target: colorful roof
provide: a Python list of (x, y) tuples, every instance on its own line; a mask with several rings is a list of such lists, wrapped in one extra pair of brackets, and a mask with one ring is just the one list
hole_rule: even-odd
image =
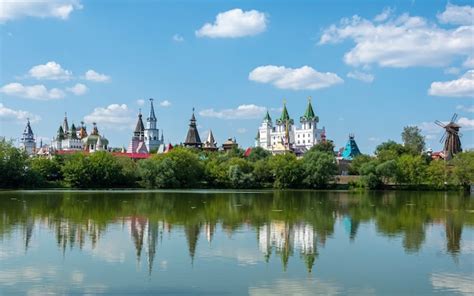
[(264, 118), (264, 122), (265, 121), (271, 122), (272, 120), (268, 111), (267, 109), (266, 114)]
[(361, 153), (355, 141), (354, 136), (355, 135), (351, 134), (349, 135), (349, 139), (341, 155), (343, 159), (348, 160), (352, 160), (357, 156), (361, 154)]
[(282, 113), (279, 119), (277, 119), (277, 123), (282, 124), (287, 122), (291, 124), (293, 123), (293, 121), (290, 117), (286, 106), (286, 102), (285, 101), (283, 108)]
[(308, 100), (308, 104), (306, 110), (304, 114), (301, 118), (301, 120), (317, 120), (317, 116), (316, 116), (311, 103), (311, 99), (309, 96)]

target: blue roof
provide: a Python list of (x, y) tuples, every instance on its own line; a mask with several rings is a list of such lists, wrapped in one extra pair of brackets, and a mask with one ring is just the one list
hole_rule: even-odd
[(348, 160), (353, 160), (353, 158), (361, 154), (361, 153), (356, 143), (353, 135), (350, 135), (349, 138), (348, 142), (347, 142), (345, 147), (341, 155), (343, 159)]

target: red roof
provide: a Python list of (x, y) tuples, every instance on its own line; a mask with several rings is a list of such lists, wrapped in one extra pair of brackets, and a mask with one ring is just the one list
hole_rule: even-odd
[(250, 154), (252, 150), (252, 147), (249, 147), (249, 149), (248, 147), (244, 153), (244, 157), (248, 157)]

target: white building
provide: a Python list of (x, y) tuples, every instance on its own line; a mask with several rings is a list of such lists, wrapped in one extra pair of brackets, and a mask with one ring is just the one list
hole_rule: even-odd
[(159, 130), (157, 127), (157, 120), (154, 109), (153, 103), (153, 99), (150, 98), (150, 111), (149, 116), (147, 119), (147, 124), (145, 129), (144, 130), (144, 138), (146, 146), (149, 152), (155, 150), (157, 150), (161, 144), (164, 144), (164, 140), (163, 131), (161, 134), (161, 139), (160, 136)]
[(20, 140), (20, 149), (24, 150), (29, 155), (33, 155), (36, 151), (36, 142), (34, 136), (34, 134), (31, 128), (29, 119), (27, 119), (27, 124)]
[(302, 154), (318, 143), (325, 140), (325, 128), (319, 129), (316, 127), (320, 119), (315, 114), (310, 100), (308, 100), (308, 105), (306, 111), (300, 118), (301, 127), (294, 126), (294, 121), (290, 118), (285, 102), (280, 118), (276, 120), (275, 125), (273, 123), (268, 111), (267, 112), (259, 129), (256, 139), (255, 146), (263, 148), (270, 151), (274, 154), (283, 153), (287, 151), (293, 151)]
[(68, 123), (68, 121), (66, 113), (62, 125), (58, 129), (57, 135), (53, 139), (50, 147), (54, 150), (63, 150), (68, 151), (72, 150), (75, 151), (79, 151), (83, 149), (83, 145), (82, 138), (84, 134), (87, 134), (84, 125), (80, 126), (82, 127), (78, 131), (73, 123), (70, 129)]

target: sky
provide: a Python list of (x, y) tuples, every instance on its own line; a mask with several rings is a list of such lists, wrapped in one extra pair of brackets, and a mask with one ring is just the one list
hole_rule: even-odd
[(70, 123), (80, 124), (84, 120), (90, 132), (93, 122), (97, 122), (99, 132), (108, 138), (112, 147), (128, 147), (140, 108), (145, 118), (149, 111), (149, 97), (154, 99), (159, 128), (163, 130), (165, 142), (180, 143), (184, 141), (192, 111), (194, 107), (201, 138), (205, 139), (210, 128), (219, 144), (233, 136), (243, 148), (251, 145), (267, 109), (274, 120), (279, 116), (285, 100), (291, 117), (299, 124), (310, 96), (321, 127), (325, 126), (327, 138), (333, 140), (337, 148), (345, 146), (349, 133), (353, 133), (361, 151), (370, 155), (378, 144), (389, 139), (400, 141), (403, 126), (416, 125), (422, 129), (428, 146), (436, 151), (443, 149), (439, 141), (444, 130), (434, 124), (434, 120), (449, 121), (454, 113), (459, 113), (463, 148), (474, 148), (474, 8), (471, 1), (357, 1), (248, 1), (211, 1), (31, 0), (26, 2), (0, 0), (0, 135), (18, 142), (28, 117), (38, 140), (49, 143), (56, 133), (66, 111)]

